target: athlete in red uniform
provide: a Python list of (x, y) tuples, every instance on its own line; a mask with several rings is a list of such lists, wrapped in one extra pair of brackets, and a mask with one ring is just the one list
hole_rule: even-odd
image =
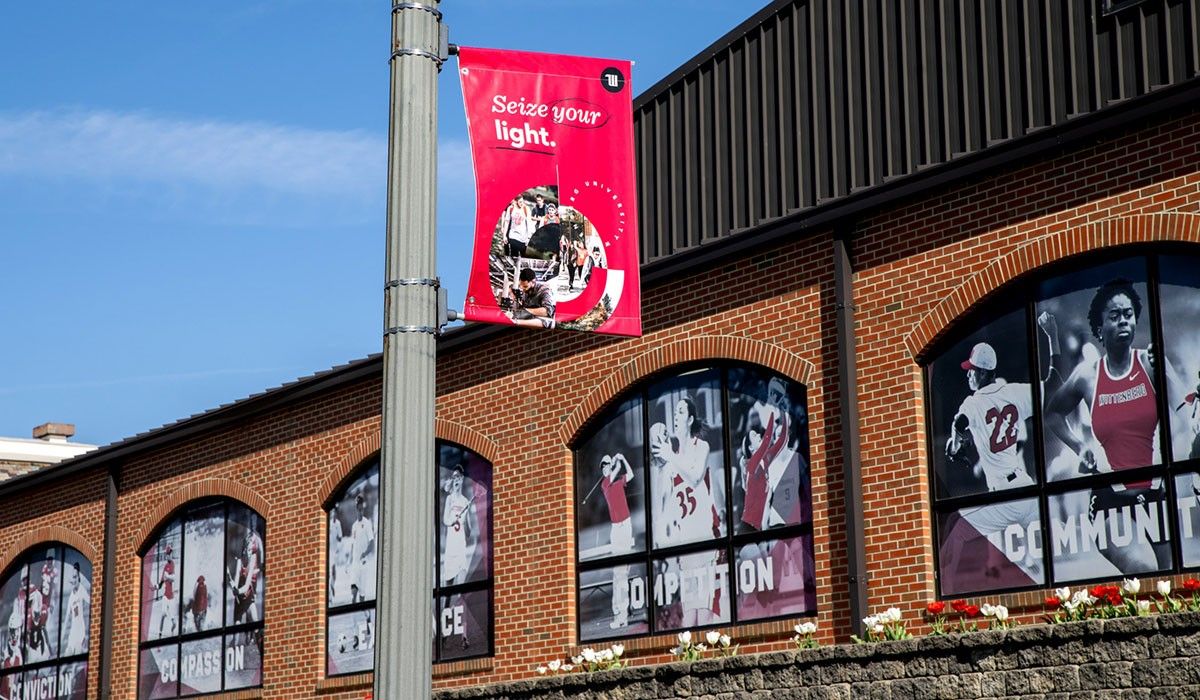
[[(1080, 469), (1086, 473), (1133, 469), (1155, 464), (1154, 448), (1158, 422), (1152, 351), (1136, 349), (1133, 345), (1142, 308), (1142, 300), (1130, 280), (1116, 279), (1102, 285), (1094, 294), (1088, 313), (1090, 328), (1103, 347), (1103, 355), (1093, 362), (1084, 362), (1076, 367), (1060, 389), (1049, 396), (1046, 406), (1045, 425), (1081, 460)], [(1090, 515), (1093, 519), (1099, 511), (1113, 512), (1126, 506), (1156, 507), (1165, 496), (1160, 479), (1146, 479), (1098, 488), (1092, 491)], [(1170, 567), (1169, 542), (1164, 538), (1157, 543), (1137, 539), (1129, 545), (1100, 547), (1100, 552), (1125, 575)], [(1066, 422), (1085, 400), (1090, 403), (1093, 440), (1087, 441)]]

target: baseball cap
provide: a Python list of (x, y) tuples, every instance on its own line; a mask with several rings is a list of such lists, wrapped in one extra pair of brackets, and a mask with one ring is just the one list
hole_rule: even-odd
[(988, 370), (995, 370), (997, 365), (997, 360), (995, 350), (987, 343), (980, 342), (976, 344), (972, 349), (968, 359), (960, 364), (963, 370), (975, 369)]

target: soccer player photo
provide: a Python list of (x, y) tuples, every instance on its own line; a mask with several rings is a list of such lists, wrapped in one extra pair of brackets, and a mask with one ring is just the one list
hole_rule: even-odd
[(329, 605), (334, 606), (373, 601), (376, 596), (377, 531), (379, 496), (379, 466), (377, 460), (351, 483), (339, 500), (335, 501), (329, 512), (329, 562), (328, 583)]
[[(1037, 312), (1055, 317), (1062, 336), (1062, 355), (1045, 362), (1064, 378), (1058, 389), (1044, 393), (1043, 414), (1047, 479), (1051, 481), (1128, 470), (1162, 463), (1156, 363), (1161, 354), (1151, 350), (1149, 297), (1145, 261), (1138, 259), (1101, 265), (1049, 280), (1041, 285)], [(1172, 566), (1165, 507), (1166, 488), (1161, 477), (1137, 479), (1064, 494), (1050, 499), (1056, 580), (1072, 580), (1146, 573)]]
[(729, 370), (730, 430), (734, 453), (734, 520), (736, 533), (752, 532), (811, 521), (810, 479), (808, 456), (808, 424), (804, 391), (802, 386), (776, 374), (754, 368), (737, 367)]

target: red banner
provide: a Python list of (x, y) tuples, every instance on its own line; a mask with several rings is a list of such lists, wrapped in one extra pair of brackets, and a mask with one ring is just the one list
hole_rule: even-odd
[(630, 336), (641, 335), (639, 263), (630, 76), (631, 63), (627, 61), (460, 47), (458, 59), (472, 149), (476, 186), (476, 231), (465, 310), (467, 320), (540, 328), (561, 328)]

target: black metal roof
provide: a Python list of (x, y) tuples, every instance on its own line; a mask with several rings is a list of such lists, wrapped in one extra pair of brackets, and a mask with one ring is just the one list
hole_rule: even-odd
[(642, 259), (650, 264), (766, 224), (799, 219), (821, 208), (927, 170), (969, 158), (1146, 95), (1194, 80), (1200, 71), (1200, 10), (1197, 0), (1148, 0), (1120, 3), (1121, 11), (1105, 13), (1097, 0), (776, 0), (636, 99), (634, 121), (638, 168)]
[[(1119, 11), (1105, 13), (1097, 0), (775, 0), (634, 100), (643, 278), (648, 283), (709, 264), (730, 254), (844, 220), (970, 174), (1031, 158), (1170, 109), (1196, 105), (1200, 95), (1200, 0), (1146, 0), (1119, 3)], [(216, 428), (302, 397), (357, 381), (382, 371), (381, 357), (374, 354), (134, 436), (48, 468), (0, 483), (2, 495)], [(507, 327), (478, 324), (455, 329), (438, 339), (440, 353), (510, 331)]]

